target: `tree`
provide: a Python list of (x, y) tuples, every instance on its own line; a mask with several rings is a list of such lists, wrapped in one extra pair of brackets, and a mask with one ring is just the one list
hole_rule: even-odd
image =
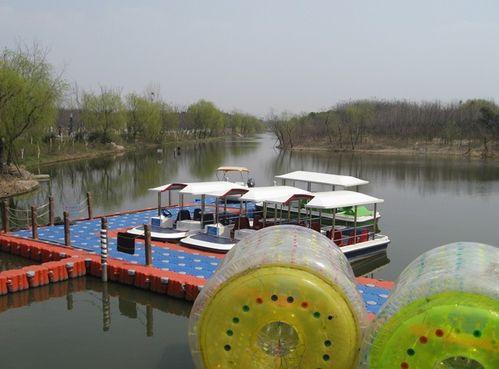
[(213, 103), (205, 100), (201, 100), (189, 106), (186, 113), (186, 119), (189, 125), (193, 128), (206, 130), (209, 135), (218, 135), (223, 131), (225, 124), (225, 118), (223, 112), (218, 109)]
[(115, 89), (101, 87), (100, 95), (89, 92), (85, 92), (83, 96), (82, 109), (82, 118), (86, 128), (93, 133), (93, 137), (100, 140), (104, 144), (112, 141), (111, 135), (114, 131), (118, 131), (124, 127), (126, 120), (126, 115), (120, 92)]
[(227, 115), (226, 120), (226, 126), (231, 129), (233, 133), (238, 133), (242, 135), (245, 135), (263, 131), (264, 126), (262, 122), (257, 118), (251, 115), (238, 112), (234, 112)]
[(128, 115), (127, 124), (127, 133), (134, 141), (139, 137), (148, 140), (159, 141), (162, 126), (161, 113), (162, 108), (161, 103), (155, 101), (151, 98), (140, 96), (134, 93), (127, 95), (127, 111)]
[(166, 103), (161, 103), (161, 109), (160, 113), (163, 133), (165, 136), (170, 131), (175, 131), (179, 129), (180, 123), (180, 115), (179, 111), (175, 108), (171, 106)]
[(5, 156), (6, 151), (8, 166), (12, 162), (16, 143), (29, 134), (35, 135), (54, 122), (57, 112), (57, 104), (66, 86), (60, 75), (55, 75), (53, 68), (46, 60), (47, 52), (36, 45), (31, 48), (19, 48), (15, 50), (4, 49), (0, 55), (0, 170), (4, 170)]

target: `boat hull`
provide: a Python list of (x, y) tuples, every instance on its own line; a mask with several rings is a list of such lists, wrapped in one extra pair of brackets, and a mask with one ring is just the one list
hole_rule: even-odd
[[(383, 235), (378, 235), (374, 240), (370, 240), (352, 245), (339, 247), (350, 262), (358, 261), (387, 250), (390, 241), (388, 237)], [(237, 240), (231, 240), (227, 238), (208, 235), (203, 233), (198, 233), (181, 239), (181, 244), (188, 247), (216, 252), (225, 253), (229, 251), (236, 245)]]

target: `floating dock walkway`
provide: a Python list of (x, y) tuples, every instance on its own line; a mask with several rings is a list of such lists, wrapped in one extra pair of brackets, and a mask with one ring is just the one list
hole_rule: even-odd
[[(108, 222), (108, 280), (129, 285), (193, 302), (201, 289), (220, 264), (225, 255), (182, 247), (180, 244), (151, 241), (152, 266), (144, 266), (145, 253), (143, 240), (136, 239), (135, 254), (131, 255), (117, 251), (117, 234), (133, 227), (148, 223), (151, 217), (157, 215), (157, 209), (126, 212), (105, 216)], [(70, 227), (70, 246), (65, 246), (64, 225), (38, 227), (38, 239), (32, 239), (32, 230), (23, 230), (0, 234), (0, 250), (32, 260), (40, 264), (29, 266), (0, 273), (0, 295), (18, 291), (85, 275), (101, 277), (102, 272), (100, 250), (100, 217), (75, 221)], [(389, 295), (393, 283), (360, 277), (358, 287), (363, 296), (369, 313), (376, 314)], [(188, 206), (183, 209), (194, 210), (195, 206)], [(168, 209), (175, 213), (179, 208)]]

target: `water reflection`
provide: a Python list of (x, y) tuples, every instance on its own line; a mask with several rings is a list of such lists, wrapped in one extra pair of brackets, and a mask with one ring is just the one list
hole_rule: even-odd
[(148, 337), (154, 336), (154, 310), (183, 317), (188, 317), (191, 305), (187, 302), (138, 290), (134, 288), (112, 283), (102, 283), (97, 278), (83, 277), (49, 285), (12, 294), (0, 296), (0, 312), (50, 300), (50, 299), (64, 297), (66, 301), (66, 310), (71, 311), (81, 305), (91, 305), (102, 315), (102, 331), (109, 331), (112, 327), (112, 298), (116, 298), (119, 312), (122, 316), (139, 321), (144, 327), (144, 334)]
[(386, 251), (382, 251), (373, 255), (366, 259), (352, 262), (351, 265), (354, 272), (355, 276), (359, 277), (360, 276), (369, 276), (369, 277), (373, 276), (373, 273), (380, 271), (384, 267), (390, 263), (390, 259), (389, 259)]
[(284, 173), (296, 170), (310, 170), (350, 175), (366, 179), (373, 183), (393, 183), (401, 187), (417, 191), (422, 194), (431, 193), (440, 190), (457, 194), (486, 194), (498, 188), (499, 174), (499, 161), (485, 161), (466, 159), (461, 157), (453, 158), (422, 156), (400, 156), (396, 155), (339, 153), (290, 151), (278, 151), (274, 161), (270, 162), (266, 171), (270, 177), (277, 173)]
[(19, 269), (25, 266), (32, 265), (36, 263), (30, 260), (14, 255), (9, 254), (2, 252), (0, 252), (0, 272), (8, 270), (17, 269)]

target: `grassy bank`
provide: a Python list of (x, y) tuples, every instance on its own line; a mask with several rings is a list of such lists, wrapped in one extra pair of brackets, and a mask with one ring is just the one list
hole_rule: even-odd
[(182, 146), (207, 142), (219, 141), (227, 138), (221, 136), (219, 137), (212, 137), (200, 139), (190, 139), (171, 141), (166, 141), (160, 144), (141, 142), (131, 143), (121, 142), (118, 144), (88, 144), (73, 142), (58, 142), (51, 145), (47, 144), (42, 146), (27, 144), (17, 150), (18, 154), (16, 162), (20, 165), (24, 166), (29, 169), (37, 166), (54, 164), (61, 162), (94, 158), (107, 155), (121, 155), (130, 151), (149, 149), (163, 148), (169, 146)]
[[(331, 143), (326, 140), (316, 140), (291, 147), (286, 147), (282, 149), (297, 151), (345, 152), (368, 153), (395, 155), (416, 155), (447, 156), (480, 159), (484, 159), (483, 152), (483, 148), (479, 143), (470, 141), (442, 142), (439, 140), (434, 140), (430, 142), (423, 142), (414, 140), (410, 140), (395, 142), (392, 140), (378, 140), (366, 139), (364, 143), (353, 150), (347, 147), (340, 148), (336, 145)], [(499, 142), (491, 142), (489, 146), (488, 159), (493, 159), (498, 160)]]

